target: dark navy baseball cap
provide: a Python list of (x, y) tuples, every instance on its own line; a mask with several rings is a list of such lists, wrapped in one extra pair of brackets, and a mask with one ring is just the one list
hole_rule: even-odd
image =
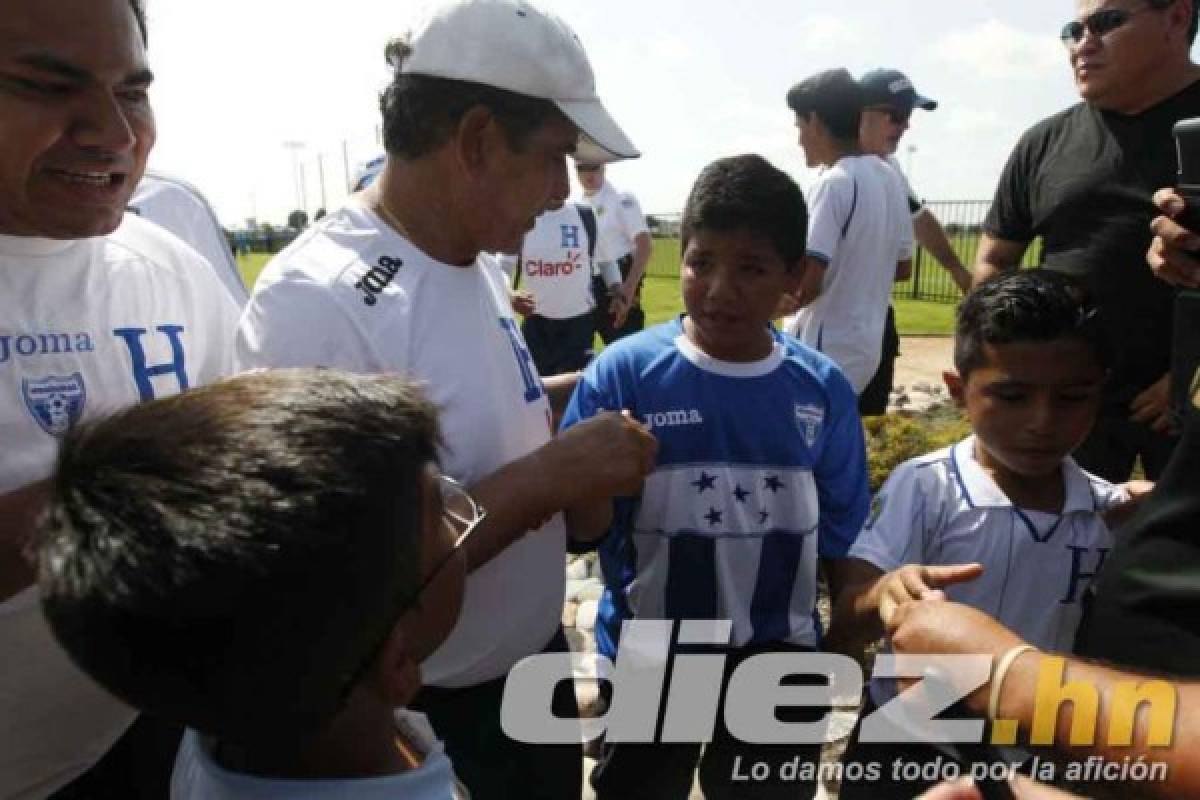
[(897, 70), (877, 69), (866, 73), (860, 78), (859, 83), (863, 90), (865, 106), (889, 106), (907, 111), (917, 108), (931, 111), (937, 108), (936, 101), (919, 94), (907, 76)]

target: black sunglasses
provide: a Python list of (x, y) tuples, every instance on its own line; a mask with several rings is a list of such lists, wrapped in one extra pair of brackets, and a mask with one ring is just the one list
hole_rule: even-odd
[(1132, 17), (1148, 7), (1144, 7), (1136, 10), (1131, 10), (1118, 8), (1101, 10), (1088, 15), (1081, 20), (1073, 20), (1066, 23), (1060, 33), (1060, 37), (1065, 45), (1077, 44), (1081, 41), (1086, 31), (1095, 36), (1103, 36), (1127, 24)]
[(875, 107), (869, 107), (865, 110), (886, 114), (893, 124), (900, 125), (907, 124), (911, 116), (911, 111), (907, 112), (902, 111), (890, 106), (879, 106)]

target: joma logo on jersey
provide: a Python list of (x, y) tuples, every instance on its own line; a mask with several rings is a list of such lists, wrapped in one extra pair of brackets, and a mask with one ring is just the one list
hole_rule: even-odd
[(368, 306), (373, 306), (377, 304), (379, 295), (392, 281), (403, 265), (403, 260), (382, 255), (375, 267), (370, 268), (354, 286), (363, 293), (363, 302)]
[(644, 422), (647, 427), (652, 429), (656, 428), (688, 426), (703, 424), (703, 417), (697, 409), (682, 409), (644, 414)]
[(0, 335), (0, 365), (15, 357), (25, 357), (88, 352), (94, 352), (94, 348), (90, 335), (86, 333), (42, 333), (44, 334), (8, 335)]
[(580, 252), (573, 252), (568, 260), (559, 262), (538, 260), (530, 260), (525, 262), (526, 274), (531, 277), (545, 277), (568, 276), (582, 268)]

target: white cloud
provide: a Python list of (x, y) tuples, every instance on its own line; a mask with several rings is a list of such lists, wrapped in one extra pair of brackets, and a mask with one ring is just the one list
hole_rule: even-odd
[(806, 20), (796, 41), (796, 47), (800, 52), (811, 53), (837, 52), (842, 55), (848, 50), (852, 50), (862, 45), (862, 33), (843, 18), (830, 15), (818, 15)]
[(935, 42), (932, 49), (936, 59), (949, 69), (960, 70), (966, 68), (985, 78), (1026, 78), (1035, 79), (1044, 78), (1048, 71), (1063, 69), (1065, 57), (1062, 46), (1053, 36), (1030, 33), (993, 19), (972, 27), (948, 33)]

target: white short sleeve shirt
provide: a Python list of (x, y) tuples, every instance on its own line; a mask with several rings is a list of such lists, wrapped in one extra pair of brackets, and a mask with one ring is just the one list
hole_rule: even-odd
[(552, 319), (567, 319), (590, 313), (594, 305), (591, 289), (592, 262), (589, 250), (588, 234), (578, 209), (572, 202), (561, 208), (546, 212), (539, 217), (534, 228), (525, 236), (521, 258), (521, 286), (534, 294), (536, 315)]
[(596, 213), (598, 230), (598, 244), (595, 257), (597, 261), (616, 261), (630, 254), (633, 250), (635, 237), (648, 231), (646, 220), (639, 203), (632, 194), (619, 192), (607, 181), (595, 194), (583, 197), (583, 202), (591, 206)]
[[(52, 475), (61, 437), (74, 425), (153, 398), (171, 395), (229, 374), (237, 308), (203, 258), (151, 223), (128, 214), (120, 228), (109, 236), (66, 241), (0, 235), (0, 493), (7, 493)], [(0, 604), (0, 769), (0, 798), (40, 798), (71, 781), (98, 760), (130, 723), (135, 715), (77, 669), (54, 639), (41, 612), (35, 587)]]
[(857, 393), (861, 393), (877, 370), (881, 355), (883, 330), (898, 262), (911, 258), (913, 250), (912, 222), (900, 179), (883, 161), (874, 156), (846, 157), (822, 172), (808, 192), (809, 222), (807, 255), (827, 265), (820, 294), (814, 302), (787, 320), (786, 329), (806, 344), (830, 356), (841, 367)]
[[(468, 486), (550, 441), (551, 415), (545, 392), (513, 316), (505, 278), (492, 256), (482, 255), (468, 268), (434, 262), (367, 209), (353, 201), (311, 228), (267, 265), (241, 318), (234, 357), (238, 367), (329, 366), (362, 373), (395, 373), (419, 381), (438, 409), (445, 447), (441, 455), (442, 469)], [(558, 514), (540, 529), (528, 533), (468, 577), (461, 616), (449, 639), (422, 665), (425, 683), (448, 687), (472, 686), (504, 675), (518, 660), (544, 648), (560, 623), (564, 589), (565, 530)]]

